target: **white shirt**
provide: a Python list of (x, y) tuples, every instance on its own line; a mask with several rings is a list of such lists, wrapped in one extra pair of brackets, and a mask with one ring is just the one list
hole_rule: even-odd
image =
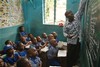
[(86, 0), (81, 0), (78, 11), (77, 12), (74, 16), (74, 21), (72, 22), (67, 21), (69, 20), (66, 21), (64, 26), (63, 29), (63, 33), (66, 38), (68, 34), (69, 35), (73, 35), (73, 37), (71, 38), (67, 38), (67, 43), (70, 44), (77, 44), (77, 39), (80, 38), (81, 38), (81, 26), (80, 21), (81, 23), (81, 18), (83, 14), (85, 8)]

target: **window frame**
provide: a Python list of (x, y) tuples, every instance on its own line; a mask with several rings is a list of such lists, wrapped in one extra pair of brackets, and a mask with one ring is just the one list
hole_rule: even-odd
[[(56, 24), (56, 9), (57, 3), (56, 5), (57, 1), (58, 0), (54, 0), (54, 21), (53, 22), (55, 23), (51, 24), (46, 23), (45, 18), (45, 0), (42, 0), (42, 4), (43, 2), (42, 6), (42, 10), (43, 16), (42, 15), (43, 19), (43, 25), (58, 25), (60, 24)], [(66, 11), (67, 9), (67, 0), (66, 1)]]

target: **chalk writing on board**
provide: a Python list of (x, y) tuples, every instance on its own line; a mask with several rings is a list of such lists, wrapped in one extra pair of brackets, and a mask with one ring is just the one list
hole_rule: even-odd
[(85, 27), (86, 31), (85, 29), (85, 34), (86, 38), (85, 36), (86, 43), (85, 41), (86, 47), (86, 52), (88, 60), (88, 63), (91, 65), (88, 67), (95, 67), (97, 63), (99, 51), (100, 49), (100, 45), (99, 47), (100, 43), (100, 39), (97, 38), (100, 37), (96, 35), (99, 34), (97, 32), (100, 28), (96, 26), (98, 26), (99, 25), (100, 27), (100, 21), (99, 22), (98, 17), (100, 19), (99, 16), (100, 18), (100, 14), (98, 14), (100, 9), (100, 7), (99, 0), (93, 1), (95, 0), (91, 0), (90, 2), (89, 0), (87, 12), (86, 18), (87, 16), (85, 23), (86, 27), (85, 25), (86, 29)]

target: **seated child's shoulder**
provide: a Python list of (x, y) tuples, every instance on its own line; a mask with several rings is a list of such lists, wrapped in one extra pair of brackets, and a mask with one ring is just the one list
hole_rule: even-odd
[(35, 58), (40, 60), (40, 57), (36, 56), (37, 57)]

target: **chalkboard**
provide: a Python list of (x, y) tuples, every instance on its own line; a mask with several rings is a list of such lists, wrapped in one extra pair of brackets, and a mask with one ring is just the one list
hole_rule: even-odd
[(100, 57), (99, 59), (100, 55), (100, 0), (87, 0), (87, 5), (85, 15), (83, 28), (84, 34), (83, 32), (84, 37), (83, 40), (84, 38), (84, 43), (86, 47), (85, 50), (86, 48), (86, 54), (89, 66), (87, 67), (100, 67), (98, 66), (100, 62), (99, 61)]

